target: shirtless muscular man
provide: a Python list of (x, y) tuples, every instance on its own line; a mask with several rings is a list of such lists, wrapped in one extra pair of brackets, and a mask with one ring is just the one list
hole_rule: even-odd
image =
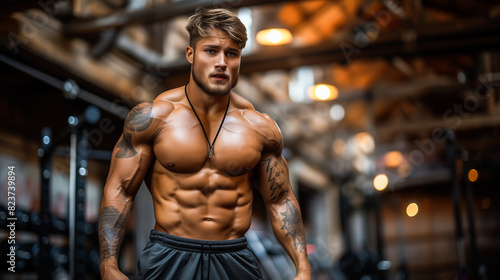
[(152, 196), (156, 222), (148, 243), (139, 259), (136, 279), (239, 279), (262, 279), (261, 274), (244, 236), (251, 224), (253, 195), (252, 188), (256, 188), (261, 193), (270, 217), (274, 234), (293, 261), (297, 269), (296, 279), (312, 279), (306, 251), (306, 241), (299, 206), (290, 185), (287, 163), (282, 155), (283, 141), (281, 133), (275, 122), (268, 115), (257, 112), (248, 101), (231, 91), (237, 83), (242, 51), (247, 39), (245, 27), (235, 15), (224, 9), (199, 9), (189, 18), (188, 29), (191, 44), (186, 48), (186, 58), (192, 66), (188, 85), (164, 92), (151, 102), (140, 103), (131, 110), (125, 120), (123, 132), (113, 151), (110, 169), (103, 193), (99, 216), (100, 269), (102, 279), (128, 279), (118, 268), (119, 249), (123, 239), (135, 196), (144, 180)]

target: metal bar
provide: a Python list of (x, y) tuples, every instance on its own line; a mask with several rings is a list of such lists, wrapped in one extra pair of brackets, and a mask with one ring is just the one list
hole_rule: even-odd
[(69, 257), (70, 279), (75, 280), (75, 266), (76, 262), (75, 257), (76, 252), (75, 243), (75, 234), (76, 230), (75, 211), (76, 207), (75, 202), (76, 182), (77, 162), (77, 130), (74, 125), (70, 138), (70, 163), (69, 186), (69, 215), (68, 219), (69, 223)]
[(85, 245), (87, 236), (86, 235), (85, 226), (86, 228), (85, 213), (86, 180), (87, 172), (88, 139), (82, 129), (78, 129), (77, 134), (77, 139), (76, 170), (74, 198), (75, 229), (74, 244), (75, 251), (73, 257), (75, 261), (74, 272), (75, 280), (86, 278), (86, 249)]
[(80, 90), (77, 96), (77, 97), (106, 111), (124, 120), (130, 110), (129, 108), (121, 106), (113, 102), (111, 102), (101, 97), (84, 90)]
[(469, 239), (471, 259), (471, 279), (479, 279), (480, 272), (479, 271), (479, 262), (476, 233), (473, 209), (473, 197), (472, 188), (470, 182), (468, 178), (468, 171), (470, 170), (469, 155), (466, 151), (462, 151), (463, 170), (462, 181), (464, 185), (463, 187), (466, 200), (467, 213), (469, 234)]
[(48, 128), (43, 128), (41, 135), (41, 145), (38, 154), (40, 158), (41, 175), (40, 212), (41, 223), (38, 232), (39, 251), (38, 258), (39, 267), (37, 268), (38, 279), (52, 279), (51, 270), (52, 268), (50, 260), (51, 260), (50, 255), (51, 246), (50, 239), (51, 218), (50, 203), (50, 181), (52, 165), (52, 158), (51, 154), (45, 152), (52, 142), (51, 130)]
[(465, 250), (464, 237), (462, 225), (460, 207), (460, 203), (459, 184), (457, 176), (455, 146), (455, 135), (451, 130), (447, 130), (446, 138), (446, 151), (449, 170), (450, 174), (451, 184), (451, 191), (453, 203), (454, 220), (455, 224), (457, 246), (459, 263), (459, 267), (460, 269), (464, 268), (466, 264), (465, 255)]
[(116, 29), (108, 29), (110, 30), (105, 30), (101, 32), (100, 40), (92, 46), (90, 52), (93, 58), (100, 59), (103, 54), (111, 49), (115, 41), (119, 34), (118, 30)]
[[(62, 91), (63, 92), (68, 91), (68, 85), (73, 84), (68, 81), (61, 81), (43, 72), (19, 62), (1, 54), (0, 55), (0, 61), (12, 67), (52, 86)], [(123, 119), (125, 118), (129, 110), (129, 108), (124, 107), (82, 89), (78, 88), (75, 93), (75, 97), (94, 105), (106, 111)], [(69, 130), (68, 132), (65, 134), (69, 134)]]
[[(88, 152), (87, 158), (89, 159), (98, 160), (102, 160), (107, 161), (111, 160), (112, 152), (113, 151), (99, 150), (92, 150)], [(70, 152), (69, 148), (60, 147), (55, 149), (53, 154), (56, 156), (68, 156)]]
[(88, 144), (86, 136), (82, 129), (82, 126), (76, 124), (71, 127), (72, 131), (70, 139), (70, 174), (69, 197), (69, 233), (70, 279), (86, 279), (86, 260), (85, 255), (86, 250), (85, 245), (86, 238), (85, 229), (85, 189), (87, 170), (87, 152)]
[(54, 78), (51, 76), (45, 73), (34, 68), (28, 66), (8, 57), (3, 55), (4, 54), (0, 54), (0, 61), (1, 61), (16, 69), (29, 75), (52, 86), (61, 90), (64, 90), (64, 82)]

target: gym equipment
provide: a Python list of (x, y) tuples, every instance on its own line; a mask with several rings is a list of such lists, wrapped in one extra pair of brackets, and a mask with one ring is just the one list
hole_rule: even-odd
[[(50, 279), (54, 266), (51, 262), (50, 251), (52, 250), (50, 242), (50, 229), (52, 228), (60, 232), (69, 232), (69, 270), (71, 279), (85, 279), (86, 269), (85, 243), (86, 239), (85, 204), (85, 187), (87, 171), (87, 152), (88, 140), (84, 131), (84, 127), (88, 124), (94, 124), (98, 122), (100, 118), (100, 110), (93, 106), (89, 106), (81, 116), (70, 116), (68, 119), (69, 129), (65, 130), (59, 137), (52, 139), (52, 134), (49, 128), (43, 128), (41, 138), (41, 146), (38, 152), (40, 157), (41, 171), (41, 208), (40, 212), (41, 222), (38, 232), (39, 238), (39, 251), (38, 256), (39, 262), (38, 271), (39, 279)], [(50, 207), (49, 193), (52, 161), (52, 157), (58, 145), (69, 138), (70, 142), (70, 147), (69, 151), (70, 159), (69, 213), (68, 224), (51, 218)], [(74, 88), (67, 86), (66, 90), (70, 91)]]

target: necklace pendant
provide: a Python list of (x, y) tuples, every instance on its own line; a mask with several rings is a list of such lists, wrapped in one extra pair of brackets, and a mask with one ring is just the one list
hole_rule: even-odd
[(198, 115), (189, 98), (187, 91), (187, 83), (185, 87), (184, 87), (186, 98), (194, 114), (198, 120), (199, 123), (203, 131), (206, 140), (209, 147), (209, 152), (208, 156), (210, 160), (211, 159), (213, 155), (213, 147), (221, 129), (224, 123), (230, 104), (230, 96), (228, 96), (228, 102), (221, 123), (212, 143), (212, 145), (209, 140), (209, 139), (202, 122), (201, 121)]

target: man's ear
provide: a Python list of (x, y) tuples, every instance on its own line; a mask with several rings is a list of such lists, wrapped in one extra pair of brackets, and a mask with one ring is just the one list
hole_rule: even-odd
[(194, 50), (191, 46), (187, 46), (186, 49), (186, 57), (187, 61), (191, 64), (193, 63), (194, 55)]

